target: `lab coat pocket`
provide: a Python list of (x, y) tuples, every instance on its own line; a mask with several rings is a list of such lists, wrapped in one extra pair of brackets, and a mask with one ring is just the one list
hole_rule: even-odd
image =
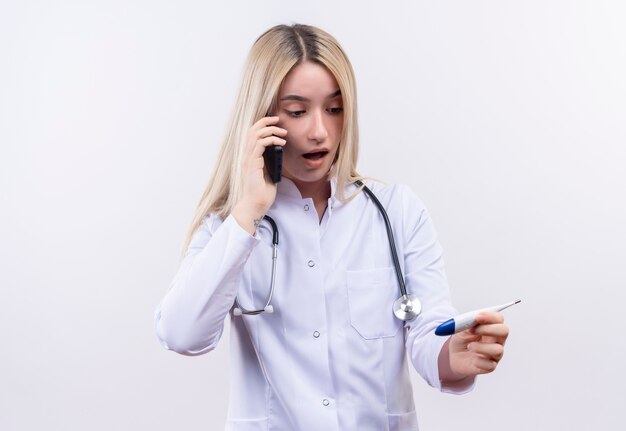
[(365, 270), (347, 271), (347, 286), (349, 310), (351, 325), (364, 339), (373, 339), (395, 336), (402, 324), (393, 314), (393, 304), (397, 296), (399, 296), (395, 274), (393, 268), (377, 268)]

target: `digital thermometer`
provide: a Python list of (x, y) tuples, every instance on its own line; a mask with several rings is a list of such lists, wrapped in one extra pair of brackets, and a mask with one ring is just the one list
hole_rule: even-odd
[(448, 320), (437, 327), (435, 331), (435, 335), (444, 336), (451, 335), (465, 330), (477, 324), (475, 317), (481, 312), (499, 312), (522, 301), (519, 298), (518, 300), (492, 307), (476, 310), (458, 315)]

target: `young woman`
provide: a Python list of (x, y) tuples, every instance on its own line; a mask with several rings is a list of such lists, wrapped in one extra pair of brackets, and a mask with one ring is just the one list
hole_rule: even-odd
[[(278, 26), (269, 29), (252, 45), (237, 101), (212, 177), (200, 201), (185, 247), (186, 253), (169, 291), (156, 311), (156, 331), (165, 348), (187, 355), (203, 354), (217, 347), (227, 316), (230, 320), (231, 358), (231, 386), (227, 430), (417, 430), (417, 422), (408, 368), (409, 361), (429, 384), (447, 392), (462, 393), (472, 389), (476, 375), (493, 371), (502, 357), (508, 330), (500, 313), (482, 313), (475, 328), (447, 337), (436, 336), (433, 329), (456, 313), (451, 306), (440, 250), (428, 212), (408, 187), (366, 181), (356, 171), (358, 144), (356, 93), (353, 70), (343, 50), (332, 36), (317, 28), (303, 25)], [(282, 182), (272, 182), (263, 155), (266, 147), (277, 146), (283, 149)], [(402, 277), (397, 276), (383, 213), (375, 203), (376, 197), (387, 212)], [(403, 295), (405, 308), (398, 310), (399, 282), (403, 282), (412, 296)], [(278, 252), (274, 252), (275, 227), (278, 232)], [(418, 317), (412, 318), (407, 302)], [(369, 196), (363, 183), (374, 193)]]

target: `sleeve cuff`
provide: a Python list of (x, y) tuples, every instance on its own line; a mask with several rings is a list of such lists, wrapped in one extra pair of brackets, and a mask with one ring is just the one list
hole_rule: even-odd
[(257, 237), (252, 235), (241, 226), (232, 215), (228, 215), (224, 221), (222, 225), (232, 231), (236, 238), (241, 241), (250, 245), (254, 245), (260, 241)]
[(474, 389), (476, 380), (476, 376), (470, 376), (458, 381), (453, 382), (449, 383), (448, 382), (444, 383), (440, 382), (440, 391), (446, 393), (454, 394), (459, 395), (464, 394), (470, 392)]

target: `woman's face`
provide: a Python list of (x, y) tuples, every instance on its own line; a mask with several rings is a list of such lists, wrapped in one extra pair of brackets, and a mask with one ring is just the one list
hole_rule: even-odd
[(278, 96), (278, 106), (279, 126), (286, 129), (288, 133), (286, 137), (287, 143), (284, 147), (283, 162), (283, 175), (294, 181), (301, 191), (303, 186), (313, 186), (315, 182), (322, 186), (327, 182), (327, 174), (335, 158), (343, 126), (343, 106), (341, 94), (337, 82), (331, 73), (324, 66), (306, 61), (292, 69), (283, 82)]

